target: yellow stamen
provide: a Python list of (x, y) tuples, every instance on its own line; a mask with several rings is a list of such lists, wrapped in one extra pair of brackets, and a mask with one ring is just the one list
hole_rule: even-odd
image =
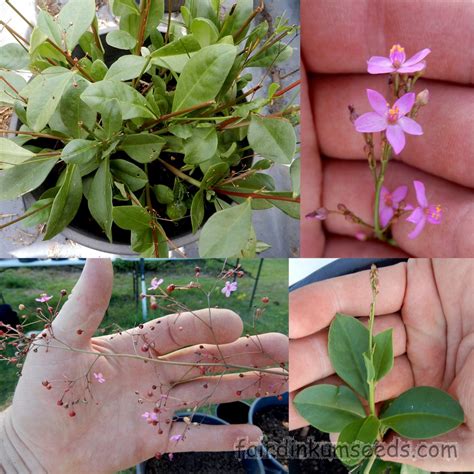
[(398, 44), (395, 45), (393, 45), (390, 51), (390, 54), (393, 54), (395, 52), (403, 53), (405, 49)]

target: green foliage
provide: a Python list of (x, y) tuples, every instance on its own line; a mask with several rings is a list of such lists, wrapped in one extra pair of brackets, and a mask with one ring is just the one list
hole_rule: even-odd
[[(337, 375), (351, 387), (327, 385), (318, 385), (304, 389), (295, 396), (294, 403), (299, 413), (314, 426), (322, 431), (340, 433), (337, 444), (336, 452), (338, 456), (348, 467), (361, 474), (410, 473), (412, 469), (398, 464), (384, 462), (376, 458), (376, 442), (383, 441), (389, 429), (408, 439), (428, 439), (447, 433), (456, 428), (464, 422), (464, 413), (459, 403), (447, 393), (434, 387), (419, 386), (411, 388), (386, 404), (379, 414), (375, 407), (375, 395), (376, 383), (389, 373), (394, 363), (392, 328), (374, 336), (375, 301), (378, 290), (377, 269), (372, 265), (370, 280), (373, 298), (370, 308), (369, 327), (366, 327), (354, 317), (336, 314), (329, 330), (328, 349), (331, 363)], [(367, 412), (359, 401), (358, 394), (366, 400), (368, 407)], [(414, 470), (420, 474), (425, 471)]]
[[(296, 137), (290, 118), (297, 108), (285, 106), (276, 92), (282, 85), (273, 83), (266, 97), (256, 98), (245, 90), (250, 81), (265, 78), (269, 70), (255, 70), (260, 65), (267, 67), (289, 57), (292, 49), (284, 45), (297, 30), (278, 18), (270, 31), (267, 21), (255, 26), (252, 21), (256, 13), (253, 0), (238, 0), (234, 8), (225, 11), (218, 0), (188, 0), (182, 9), (184, 26), (173, 19), (166, 34), (157, 25), (167, 25), (168, 16), (164, 14), (165, 0), (152, 0), (138, 4), (133, 0), (110, 0), (113, 14), (119, 17), (119, 29), (109, 32), (104, 39), (98, 37), (94, 0), (69, 0), (55, 19), (45, 11), (39, 11), (37, 24), (31, 34), (29, 52), (15, 43), (0, 48), (0, 67), (5, 81), (0, 81), (0, 104), (14, 106), (23, 128), (33, 134), (2, 142), (0, 154), (0, 199), (12, 199), (38, 188), (46, 181), (51, 188), (38, 205), (32, 206), (28, 224), (47, 224), (45, 238), (52, 238), (75, 218), (83, 195), (89, 206), (81, 206), (113, 242), (113, 224), (124, 225), (123, 208), (146, 213), (147, 226), (130, 229), (130, 248), (147, 256), (165, 255), (174, 246), (164, 231), (176, 223), (187, 232), (202, 233), (200, 248), (204, 256), (253, 256), (269, 247), (258, 240), (252, 225), (252, 211), (275, 207), (293, 218), (299, 218), (299, 161), (295, 161)], [(279, 165), (290, 174), (294, 189), (276, 190), (260, 171)], [(103, 45), (123, 50), (123, 54), (110, 62)], [(32, 78), (28, 83), (15, 70), (31, 69)], [(267, 117), (264, 108), (272, 104), (272, 117)]]

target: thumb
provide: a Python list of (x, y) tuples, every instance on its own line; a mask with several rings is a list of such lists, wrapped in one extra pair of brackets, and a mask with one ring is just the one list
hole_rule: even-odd
[(63, 307), (53, 322), (52, 327), (55, 337), (61, 341), (76, 347), (87, 345), (100, 324), (108, 307), (112, 291), (113, 281), (113, 271), (111, 259), (88, 259), (80, 277)]

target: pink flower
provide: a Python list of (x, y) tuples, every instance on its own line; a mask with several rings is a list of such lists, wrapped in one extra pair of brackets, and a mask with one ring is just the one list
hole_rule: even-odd
[(159, 279), (155, 277), (156, 278), (153, 278), (151, 282), (151, 287), (147, 289), (149, 290), (156, 290), (164, 281), (163, 279)]
[(237, 282), (229, 282), (228, 280), (225, 284), (225, 286), (221, 291), (227, 298), (231, 296), (232, 292), (234, 292), (237, 290), (238, 286)]
[(381, 190), (379, 207), (380, 223), (382, 227), (386, 226), (394, 216), (394, 212), (399, 208), (399, 204), (406, 198), (408, 191), (408, 187), (403, 185), (398, 187), (391, 193), (389, 191), (384, 185)]
[(182, 435), (174, 435), (170, 437), (170, 441), (174, 441), (177, 442), (181, 440), (183, 438)]
[(40, 294), (40, 298), (38, 298), (34, 299), (38, 302), (44, 303), (47, 302), (53, 298), (53, 296), (50, 296), (45, 293), (41, 293), (43, 294)]
[(102, 373), (98, 372), (100, 373), (93, 373), (93, 375), (97, 382), (101, 384), (105, 383), (106, 380), (105, 379)]
[(368, 99), (374, 111), (366, 113), (357, 118), (354, 123), (357, 131), (363, 133), (380, 132), (386, 130), (386, 135), (387, 139), (392, 146), (395, 154), (399, 154), (403, 149), (405, 145), (405, 138), (404, 133), (415, 135), (422, 135), (423, 131), (420, 125), (412, 119), (406, 116), (411, 110), (415, 102), (415, 93), (408, 93), (399, 98), (391, 108), (382, 95), (376, 91), (367, 88), (367, 93)]
[[(407, 236), (411, 239), (415, 239), (419, 235), (426, 224), (426, 222), (433, 224), (440, 224), (442, 217), (442, 209), (440, 205), (430, 205), (427, 200), (425, 192), (425, 185), (420, 181), (414, 181), (413, 183), (415, 188), (417, 200), (419, 205), (413, 211), (407, 219), (407, 221), (416, 224), (415, 229)], [(413, 206), (407, 206), (406, 209), (413, 209)]]
[(420, 51), (407, 60), (406, 59), (405, 50), (398, 43), (391, 48), (389, 57), (374, 56), (369, 59), (368, 64), (368, 72), (371, 74), (381, 74), (397, 72), (398, 73), (411, 73), (420, 71), (424, 69), (426, 65), (424, 58), (432, 51), (427, 48)]
[(357, 240), (362, 241), (362, 242), (367, 240), (368, 238), (368, 237), (364, 232), (360, 231), (359, 231), (354, 234), (356, 235), (354, 235)]
[(174, 456), (173, 453), (169, 453), (168, 456), (169, 460), (172, 461)]
[(141, 415), (142, 418), (146, 419), (146, 421), (150, 423), (154, 421), (158, 421), (158, 418), (156, 413), (152, 412), (146, 412)]
[(315, 219), (316, 220), (322, 220), (320, 221), (327, 219), (328, 215), (328, 210), (325, 208), (320, 208), (314, 211), (313, 211), (305, 216), (306, 219), (311, 220)]

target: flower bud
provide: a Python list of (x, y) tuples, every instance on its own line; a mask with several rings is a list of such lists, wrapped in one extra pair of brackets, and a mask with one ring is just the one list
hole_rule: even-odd
[(429, 93), (428, 89), (425, 89), (419, 93), (416, 98), (416, 105), (419, 106), (426, 106), (429, 102)]
[(320, 208), (306, 215), (305, 218), (309, 220), (314, 219), (319, 220), (323, 220), (327, 219), (328, 215), (329, 214), (327, 209), (323, 207)]
[(167, 290), (166, 290), (168, 294), (172, 293), (175, 289), (177, 287), (173, 284), (169, 284), (171, 285), (168, 285)]
[(67, 294), (67, 290), (63, 289), (60, 291), (61, 296), (66, 296)]
[(24, 311), (26, 308), (24, 304), (20, 304), (18, 307), (20, 311)]
[(268, 304), (270, 300), (269, 297), (265, 296), (266, 297), (262, 297), (261, 301), (263, 302), (261, 303)]

